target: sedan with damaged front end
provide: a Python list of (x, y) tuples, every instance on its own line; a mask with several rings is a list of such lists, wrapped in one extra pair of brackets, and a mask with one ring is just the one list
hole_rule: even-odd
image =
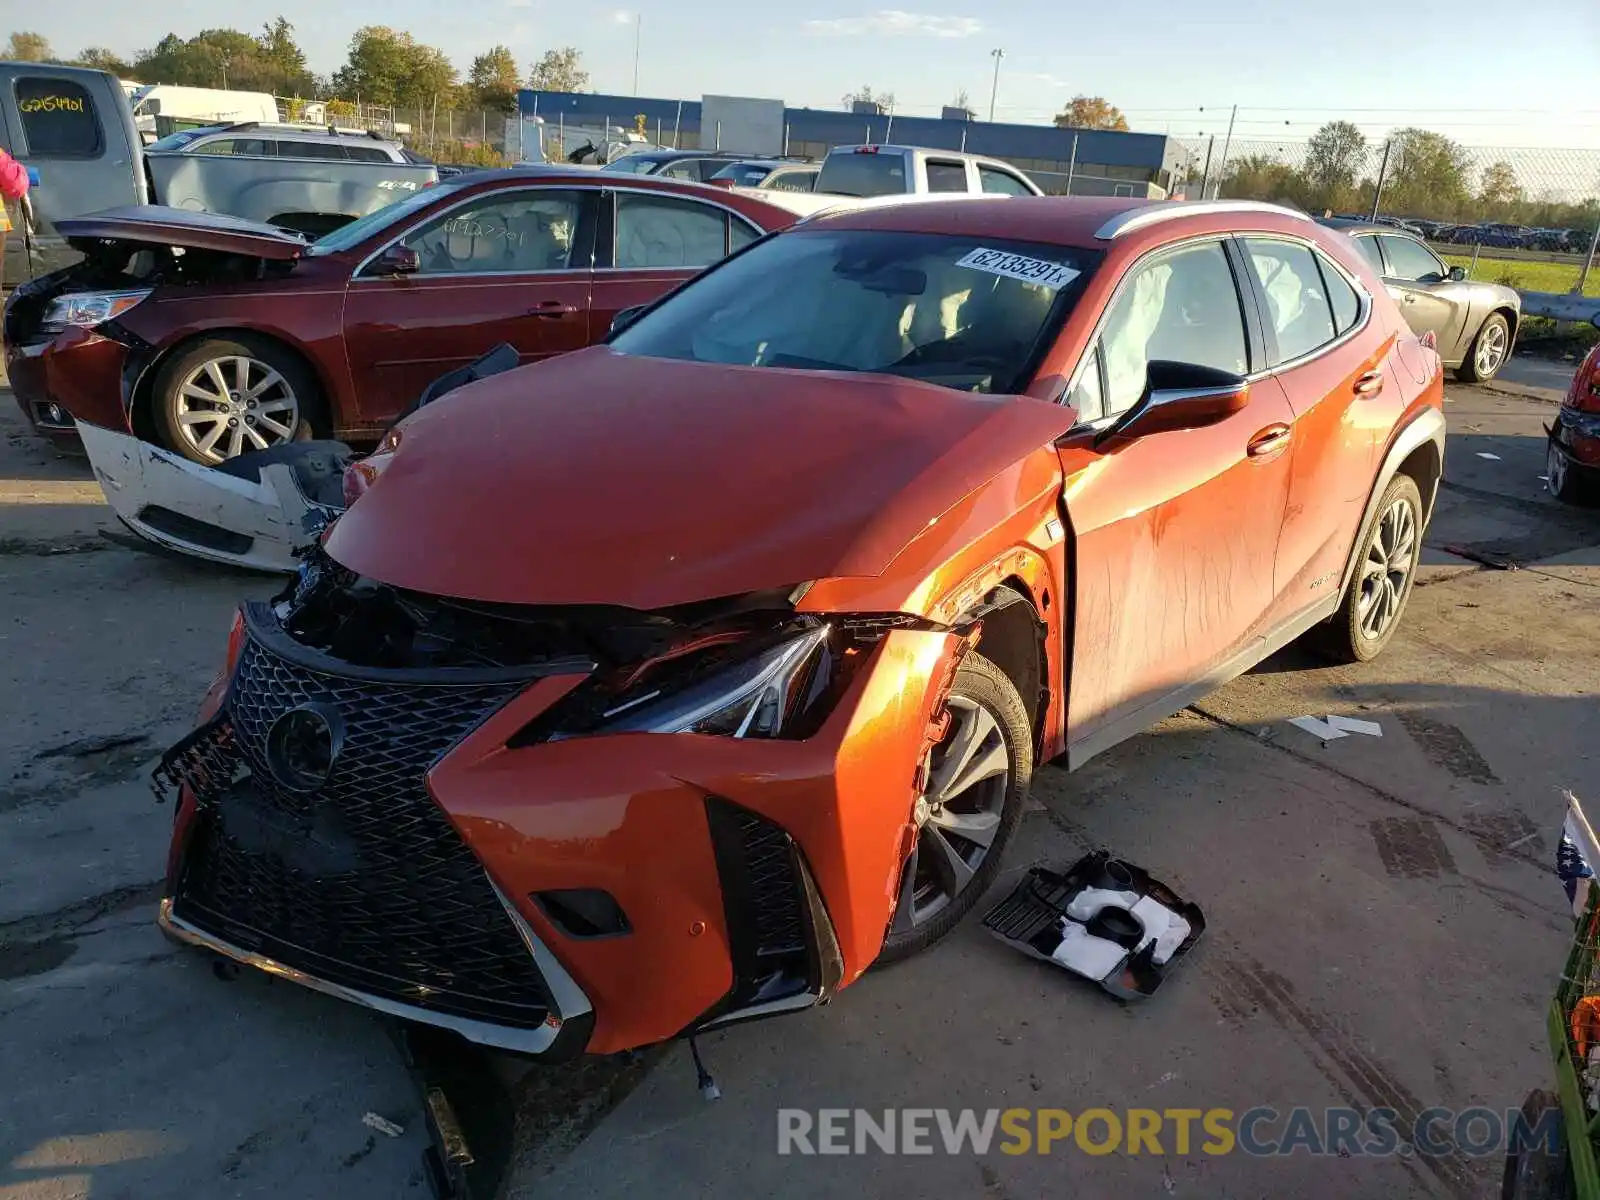
[(179, 802), (160, 921), (177, 938), (391, 1014), (450, 1028), (478, 1042), (546, 1056), (610, 1052), (826, 1002), (871, 966), (930, 946), (969, 912), (995, 877), (1038, 764), (1079, 765), (1304, 633), (1344, 659), (1371, 659), (1395, 634), (1442, 463), (1441, 373), (1347, 241), (1286, 210), (1251, 205), (1024, 198), (874, 208), (816, 218), (748, 248), (630, 320), (603, 345), (468, 384), (405, 418), (361, 464), (362, 491), (308, 554), (279, 598), (240, 611), (198, 729), (164, 756), (157, 778)]

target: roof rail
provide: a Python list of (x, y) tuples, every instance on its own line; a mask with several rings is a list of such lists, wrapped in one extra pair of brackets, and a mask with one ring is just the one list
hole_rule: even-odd
[(1131, 231), (1164, 221), (1195, 215), (1215, 213), (1266, 213), (1300, 219), (1310, 222), (1311, 218), (1303, 212), (1286, 206), (1251, 200), (1218, 200), (1160, 202), (1131, 209), (1113, 217), (1095, 231), (1096, 240), (1109, 241)]

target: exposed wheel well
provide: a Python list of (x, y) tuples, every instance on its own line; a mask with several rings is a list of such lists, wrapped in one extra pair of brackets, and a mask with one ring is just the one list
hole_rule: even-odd
[(993, 589), (978, 606), (961, 618), (960, 624), (982, 620), (982, 632), (977, 651), (998, 667), (1015, 686), (1023, 702), (1034, 738), (1034, 754), (1036, 761), (1042, 744), (1042, 724), (1047, 707), (1048, 686), (1045, 638), (1046, 630), (1027, 587), (1013, 576)]
[(1508, 344), (1508, 354), (1511, 345), (1515, 342), (1520, 322), (1520, 313), (1507, 305), (1493, 309), (1490, 315), (1499, 314), (1507, 321), (1509, 335)]
[(297, 359), (317, 385), (319, 394), (304, 398), (308, 411), (303, 414), (311, 421), (316, 436), (330, 436), (332, 431), (332, 414), (330, 410), (328, 384), (314, 363), (294, 345), (278, 337), (248, 328), (224, 328), (207, 330), (184, 338), (164, 350), (150, 362), (140, 376), (131, 401), (130, 422), (134, 434), (144, 440), (160, 443), (152, 404), (154, 383), (166, 363), (204, 341), (239, 339), (249, 342), (266, 343)]
[(1396, 473), (1407, 475), (1414, 480), (1422, 497), (1425, 518), (1431, 515), (1442, 471), (1442, 463), (1437, 445), (1429, 439), (1420, 445), (1399, 465)]

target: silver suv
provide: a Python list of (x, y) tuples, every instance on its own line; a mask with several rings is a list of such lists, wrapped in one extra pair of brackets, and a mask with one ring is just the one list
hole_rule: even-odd
[(410, 162), (402, 146), (372, 133), (307, 125), (244, 122), (239, 124), (211, 126), (175, 132), (145, 147), (150, 151), (171, 151), (192, 154), (400, 163)]

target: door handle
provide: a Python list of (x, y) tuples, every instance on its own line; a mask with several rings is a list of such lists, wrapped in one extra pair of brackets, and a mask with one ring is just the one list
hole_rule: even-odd
[(1416, 304), (1416, 298), (1414, 294), (1408, 292), (1403, 294), (1402, 298), (1404, 303), (1409, 304)]
[(1291, 426), (1281, 423), (1276, 423), (1257, 432), (1247, 444), (1247, 454), (1253, 458), (1260, 458), (1275, 454), (1286, 447), (1291, 437)]
[(1352, 389), (1357, 396), (1368, 397), (1376, 395), (1383, 390), (1383, 377), (1381, 371), (1374, 369), (1366, 372), (1357, 378)]
[(555, 319), (575, 314), (578, 310), (576, 306), (560, 301), (550, 300), (537, 303), (528, 309), (525, 315), (532, 317)]

